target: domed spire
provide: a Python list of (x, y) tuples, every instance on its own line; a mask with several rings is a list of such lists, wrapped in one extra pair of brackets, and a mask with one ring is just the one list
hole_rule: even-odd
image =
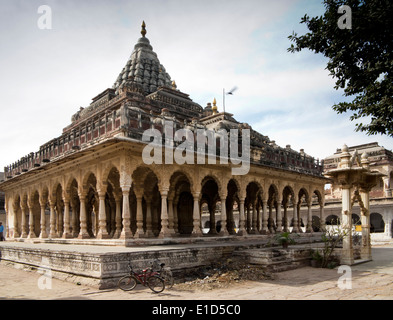
[(113, 87), (116, 91), (116, 95), (119, 91), (119, 88), (129, 82), (135, 83), (142, 87), (146, 96), (158, 90), (159, 87), (172, 87), (172, 81), (170, 76), (160, 62), (150, 43), (149, 39), (145, 36), (147, 34), (145, 21), (143, 21), (141, 31), (142, 37), (138, 39), (133, 51), (125, 66), (120, 73)]
[(146, 35), (147, 34), (145, 21), (143, 21), (142, 26), (142, 28), (141, 33), (144, 38)]

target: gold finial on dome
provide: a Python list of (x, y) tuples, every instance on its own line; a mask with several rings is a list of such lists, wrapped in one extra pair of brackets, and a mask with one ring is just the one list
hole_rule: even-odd
[(176, 90), (177, 88), (176, 82), (173, 80), (172, 83), (172, 89)]
[(216, 105), (217, 101), (216, 103), (216, 98), (214, 98), (213, 103), (213, 108), (212, 106), (213, 114), (214, 115), (218, 113), (218, 109)]
[(144, 38), (147, 32), (146, 29), (146, 25), (144, 21), (143, 20), (141, 33)]

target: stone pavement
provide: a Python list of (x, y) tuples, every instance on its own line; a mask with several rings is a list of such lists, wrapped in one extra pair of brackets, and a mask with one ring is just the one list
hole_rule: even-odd
[[(117, 289), (105, 290), (99, 290), (86, 286), (74, 284), (55, 279), (45, 283), (46, 278), (43, 276), (44, 270), (39, 273), (35, 271), (28, 272), (12, 268), (0, 262), (0, 299), (39, 299), (43, 300), (64, 299), (82, 300), (86, 299), (99, 300), (229, 300), (276, 300), (280, 299), (299, 300), (340, 300), (381, 299), (393, 300), (393, 244), (373, 247), (372, 251), (374, 260), (369, 262), (351, 267), (351, 289), (340, 289), (339, 284), (344, 274), (339, 274), (337, 269), (319, 269), (308, 267), (284, 272), (276, 274), (274, 280), (255, 281), (243, 281), (232, 284), (227, 288), (208, 290), (202, 290), (196, 285), (189, 290), (179, 289), (175, 285), (173, 289), (167, 290), (160, 294), (154, 294), (148, 289), (143, 287), (131, 292), (123, 292)], [(348, 285), (349, 281), (343, 282)]]

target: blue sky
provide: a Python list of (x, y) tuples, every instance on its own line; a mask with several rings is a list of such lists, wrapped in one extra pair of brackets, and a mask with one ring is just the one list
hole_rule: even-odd
[[(0, 10), (0, 71), (1, 111), (0, 142), (2, 149), (0, 156), (0, 169), (31, 152), (38, 151), (39, 146), (60, 135), (80, 106), (86, 107), (97, 94), (112, 86), (140, 36), (140, 27), (142, 20), (146, 21), (149, 39), (162, 64), (181, 90), (202, 106), (217, 99), (219, 110), (222, 110), (222, 90), (237, 86), (238, 90), (226, 99), (226, 111), (231, 112), (238, 121), (245, 122), (284, 148), (288, 143), (296, 150), (305, 149), (306, 153), (321, 159), (333, 153), (344, 144), (353, 145), (377, 141), (386, 148), (393, 149), (393, 139), (381, 136), (369, 136), (354, 131), (356, 125), (348, 120), (350, 115), (338, 115), (330, 108), (333, 104), (344, 100), (342, 93), (334, 90), (334, 81), (327, 75), (325, 58), (307, 51), (294, 54), (286, 52), (291, 43), (287, 38), (294, 30), (302, 35), (307, 29), (298, 23), (305, 13), (314, 16), (324, 13), (320, 0), (281, 0), (277, 1), (247, 0), (240, 1), (224, 0), (194, 1), (184, 0), (108, 1), (98, 0), (36, 1), (2, 0)], [(41, 30), (36, 26), (40, 15), (36, 10), (44, 3), (52, 8), (52, 30)]]

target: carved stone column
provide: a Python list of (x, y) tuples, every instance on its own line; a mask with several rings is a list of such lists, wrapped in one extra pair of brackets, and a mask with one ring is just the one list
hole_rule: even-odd
[(28, 234), (27, 230), (28, 226), (27, 225), (27, 221), (26, 217), (27, 207), (25, 203), (21, 201), (20, 205), (21, 209), (22, 216), (21, 219), (21, 233), (20, 237), (23, 238), (27, 238)]
[[(200, 210), (199, 199), (200, 193), (194, 193), (193, 196), (194, 201), (193, 208), (193, 225), (192, 236), (193, 236), (197, 237), (202, 236), (201, 224), (200, 217)], [(215, 224), (214, 227), (215, 229)]]
[[(174, 218), (173, 201), (173, 195), (172, 197), (168, 197), (168, 221), (169, 229), (171, 230), (174, 230)], [(173, 235), (175, 232), (173, 231)]]
[(49, 201), (50, 209), (50, 227), (49, 238), (58, 238), (58, 235), (56, 231), (56, 219), (55, 202), (52, 200)]
[(170, 231), (169, 226), (168, 206), (167, 200), (168, 190), (164, 190), (160, 191), (161, 195), (161, 230), (159, 236), (161, 238), (169, 237), (174, 233)]
[(311, 233), (313, 232), (312, 225), (312, 206), (311, 201), (307, 204), (308, 206), (308, 214), (307, 218), (308, 218), (307, 220), (306, 233)]
[(239, 230), (237, 234), (240, 236), (246, 235), (247, 233), (245, 226), (245, 198), (242, 198), (238, 200), (240, 201), (239, 208)]
[(221, 228), (220, 235), (223, 236), (229, 235), (229, 233), (227, 229), (227, 221), (226, 204), (227, 193), (222, 193), (220, 194), (221, 202), (221, 223), (222, 227)]
[(255, 199), (252, 204), (252, 219), (251, 234), (255, 234), (259, 233), (257, 229), (257, 211), (256, 207), (257, 203), (257, 200)]
[(262, 223), (261, 234), (265, 235), (268, 234), (268, 219), (267, 214), (268, 216), (268, 201), (267, 199), (263, 199), (262, 204), (263, 202), (262, 211)]
[(143, 222), (143, 214), (142, 201), (143, 197), (141, 193), (135, 193), (136, 195), (137, 206), (136, 211), (136, 224), (137, 228), (135, 233), (134, 236), (136, 238), (142, 238), (144, 237)]
[(90, 236), (87, 229), (87, 222), (86, 203), (86, 195), (85, 193), (81, 193), (79, 194), (80, 204), (80, 232), (78, 238), (81, 239), (86, 239), (90, 238)]
[(74, 238), (78, 237), (78, 223), (77, 210), (77, 206), (74, 201), (71, 201), (70, 205), (71, 205), (72, 216), (71, 218), (72, 236)]
[(29, 222), (29, 231), (28, 238), (30, 239), (35, 238), (37, 237), (34, 230), (35, 226), (33, 207), (34, 207), (33, 203), (29, 200), (28, 199), (27, 206), (28, 204)]
[(285, 199), (283, 206), (283, 212), (284, 210), (283, 217), (283, 231), (285, 232), (289, 232), (289, 227), (288, 210), (288, 203)]
[(299, 231), (299, 229), (298, 224), (299, 226), (298, 214), (297, 207), (298, 209), (297, 203), (297, 199), (295, 195), (292, 200), (293, 210), (293, 226), (292, 233), (298, 233)]
[(276, 233), (278, 233), (282, 232), (282, 213), (281, 205), (282, 203), (282, 198), (278, 197), (277, 202), (276, 221), (277, 219), (276, 226)]
[(40, 196), (39, 202), (40, 200), (40, 234), (39, 238), (44, 239), (44, 238), (48, 238), (48, 235), (46, 229), (46, 217), (45, 212), (47, 201), (48, 200)]
[(269, 206), (268, 224), (268, 229), (270, 234), (273, 234), (274, 232), (274, 226), (273, 211), (274, 201), (272, 200)]
[(17, 211), (20, 206), (20, 202), (16, 201), (14, 202), (13, 203), (13, 211), (14, 223), (14, 227), (13, 238), (15, 239), (20, 237), (19, 228), (19, 223), (17, 215)]
[(116, 215), (115, 219), (116, 225), (116, 229), (114, 234), (114, 238), (116, 238), (116, 239), (120, 237), (122, 229), (121, 230), (122, 226), (121, 207), (121, 195), (120, 197), (116, 195), (115, 194), (116, 211)]
[(145, 236), (150, 238), (154, 237), (153, 227), (152, 223), (153, 219), (152, 212), (152, 205), (151, 207), (152, 200), (149, 196), (145, 198), (146, 202), (146, 231)]
[(123, 228), (120, 237), (120, 239), (126, 240), (124, 239), (130, 239), (133, 237), (132, 232), (130, 227), (131, 225), (131, 219), (130, 208), (129, 199), (130, 187), (128, 186), (123, 186), (122, 189), (123, 198), (122, 204), (123, 224)]
[(106, 190), (99, 190), (98, 195), (99, 199), (98, 220), (98, 228), (97, 239), (108, 239), (109, 235), (107, 231), (106, 214), (106, 206), (105, 202)]
[(72, 235), (70, 227), (70, 201), (67, 197), (63, 199), (64, 203), (64, 229), (63, 236), (61, 236), (65, 239), (70, 238), (72, 238)]
[(346, 235), (343, 239), (343, 247), (341, 259), (341, 264), (352, 265), (354, 262), (353, 250), (352, 239), (352, 217), (351, 194), (351, 186), (347, 185), (342, 185), (342, 211), (341, 224), (345, 231)]

